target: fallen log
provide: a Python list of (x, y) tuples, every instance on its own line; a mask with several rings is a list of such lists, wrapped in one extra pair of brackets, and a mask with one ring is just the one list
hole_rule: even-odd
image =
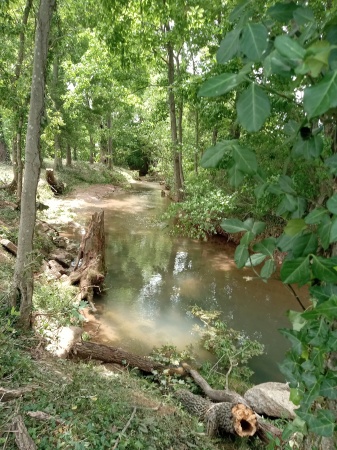
[(9, 240), (7, 239), (1, 239), (0, 242), (1, 245), (8, 251), (15, 256), (17, 256), (17, 246)]
[(75, 344), (72, 349), (72, 354), (85, 359), (92, 359), (101, 361), (107, 363), (115, 363), (133, 368), (137, 368), (146, 373), (151, 373), (156, 370), (164, 370), (165, 366), (162, 365), (144, 357), (133, 354), (123, 350), (123, 349), (95, 343), (82, 341)]
[(15, 437), (15, 441), (17, 445), (20, 450), (36, 450), (37, 448), (33, 440), (30, 436), (24, 423), (23, 419), (21, 415), (18, 415), (13, 418), (11, 431), (14, 433)]
[(94, 311), (96, 311), (93, 301), (94, 290), (99, 291), (105, 277), (105, 245), (104, 222), (104, 210), (93, 214), (87, 231), (83, 238), (80, 246), (76, 264), (73, 271), (70, 275), (69, 279), (71, 284), (79, 284), (80, 288), (80, 296), (81, 300), (86, 299), (89, 303)]
[[(195, 382), (202, 390), (208, 398), (216, 402), (222, 402), (241, 405), (253, 411), (249, 403), (245, 398), (233, 391), (225, 390), (218, 390), (212, 389), (210, 385), (206, 381), (197, 371), (193, 369), (187, 364), (183, 362), (182, 366), (187, 373), (192, 377)], [(268, 422), (264, 421), (260, 415), (254, 411), (257, 423), (256, 426), (256, 434), (263, 442), (268, 444), (271, 440), (277, 438), (281, 440), (282, 434), (282, 430), (281, 430)]]
[(250, 408), (243, 404), (239, 403), (224, 402), (218, 403), (214, 403), (199, 396), (194, 394), (187, 390), (178, 390), (174, 394), (188, 411), (192, 414), (196, 416), (205, 423), (208, 435), (212, 436), (217, 435), (222, 435), (227, 433), (236, 435), (242, 437), (253, 436), (257, 431), (257, 416)]
[(26, 393), (31, 392), (34, 388), (35, 387), (31, 387), (27, 386), (28, 387), (24, 387), (15, 389), (7, 389), (0, 387), (0, 402), (6, 402), (22, 396)]
[(46, 168), (46, 180), (51, 189), (54, 194), (55, 195), (59, 195), (63, 193), (65, 189), (65, 184), (59, 181), (55, 178), (54, 170), (50, 168)]

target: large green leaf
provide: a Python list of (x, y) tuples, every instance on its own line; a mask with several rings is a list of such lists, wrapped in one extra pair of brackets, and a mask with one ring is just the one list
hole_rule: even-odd
[(281, 270), (281, 278), (284, 283), (289, 284), (296, 283), (300, 285), (300, 286), (304, 285), (309, 282), (311, 278), (310, 269), (310, 263), (309, 256), (302, 258), (296, 258), (298, 259), (284, 261)]
[(294, 10), (295, 11), (298, 7), (298, 5), (292, 1), (288, 3), (277, 3), (268, 9), (267, 13), (275, 20), (281, 22), (286, 22), (290, 21), (293, 17)]
[(311, 269), (314, 277), (319, 280), (329, 283), (337, 283), (337, 271), (332, 267), (330, 265), (327, 259), (325, 258), (315, 256), (317, 255), (312, 255), (312, 262)]
[(229, 144), (232, 141), (224, 141), (218, 143), (214, 146), (208, 148), (204, 153), (201, 159), (200, 164), (203, 168), (216, 168), (219, 164), (225, 155), (229, 152), (231, 148)]
[(317, 224), (321, 222), (323, 218), (327, 218), (328, 216), (328, 212), (325, 208), (319, 207), (311, 211), (305, 218), (305, 223), (310, 225), (311, 224)]
[(285, 57), (293, 63), (298, 64), (303, 60), (305, 55), (306, 51), (300, 44), (290, 37), (285, 35), (281, 35), (276, 37), (274, 45), (281, 55)]
[(268, 30), (263, 24), (249, 23), (244, 27), (242, 34), (240, 45), (240, 49), (247, 58), (252, 61), (260, 61), (264, 53), (267, 49), (268, 45)]
[(266, 280), (270, 278), (273, 273), (274, 273), (276, 269), (276, 265), (274, 261), (275, 260), (270, 259), (268, 260), (267, 260), (261, 270), (260, 275), (262, 278)]
[(289, 220), (285, 228), (284, 229), (284, 233), (289, 236), (294, 236), (298, 234), (298, 233), (302, 231), (307, 227), (304, 220), (302, 219), (291, 219), (293, 220)]
[(239, 145), (235, 143), (232, 146), (232, 152), (233, 158), (238, 169), (243, 172), (248, 174), (252, 174), (256, 172), (257, 168), (257, 162), (256, 158), (255, 153), (248, 149), (244, 147), (239, 146)]
[(245, 265), (249, 257), (248, 247), (245, 245), (240, 245), (242, 244), (238, 245), (235, 252), (234, 257), (235, 262), (238, 268), (243, 268)]
[(297, 74), (303, 74), (309, 73), (312, 77), (316, 78), (320, 75), (322, 71), (328, 69), (329, 63), (329, 58), (332, 48), (328, 41), (317, 41), (308, 48), (306, 54), (304, 61), (296, 70)]
[(328, 318), (330, 320), (334, 320), (337, 316), (337, 297), (333, 295), (330, 299), (322, 303), (315, 308), (311, 310), (307, 311), (302, 314), (304, 318), (309, 320), (317, 318), (323, 315), (324, 316)]
[(276, 239), (272, 237), (264, 239), (260, 242), (256, 243), (253, 247), (253, 250), (256, 252), (262, 253), (268, 256), (272, 256), (276, 248)]
[(304, 108), (309, 118), (316, 117), (321, 115), (330, 109), (337, 106), (337, 70), (329, 73), (318, 83), (312, 86), (308, 87), (304, 90), (304, 95), (303, 102)]
[(237, 53), (239, 49), (240, 41), (241, 28), (238, 27), (226, 34), (225, 38), (221, 41), (220, 46), (217, 52), (217, 62), (220, 64), (225, 64), (229, 60), (233, 58)]
[(250, 231), (249, 230), (240, 219), (224, 219), (221, 223), (220, 225), (222, 229), (229, 233), (234, 233), (246, 231)]
[(230, 22), (234, 22), (239, 18), (240, 18), (249, 4), (253, 2), (253, 0), (244, 0), (238, 4), (231, 12), (229, 16), (229, 20)]
[(329, 217), (325, 217), (321, 222), (318, 227), (317, 232), (321, 242), (321, 244), (324, 250), (327, 250), (330, 244), (330, 240), (332, 236), (333, 239), (334, 237), (334, 232), (331, 237), (331, 232), (332, 223)]
[(307, 233), (298, 237), (294, 243), (292, 250), (293, 257), (295, 258), (299, 257), (306, 256), (317, 251), (318, 245), (318, 239), (315, 233)]
[(251, 83), (249, 87), (241, 94), (237, 102), (237, 109), (238, 119), (240, 123), (247, 131), (252, 132), (258, 131), (262, 126), (267, 118), (270, 114), (270, 102), (267, 94), (255, 83)]
[(337, 194), (335, 194), (331, 197), (330, 197), (326, 203), (328, 209), (331, 213), (336, 214), (337, 214)]
[(327, 374), (327, 375), (324, 379), (321, 386), (320, 395), (335, 400), (337, 400), (337, 374), (329, 373), (331, 374)]
[(329, 237), (329, 244), (336, 242), (337, 242), (337, 217), (334, 217), (331, 223), (331, 225)]
[(247, 245), (251, 243), (255, 238), (256, 237), (254, 233), (251, 231), (247, 231), (241, 239), (240, 242), (240, 244), (244, 244)]
[(310, 431), (315, 434), (321, 436), (325, 437), (329, 437), (333, 436), (334, 431), (336, 422), (334, 411), (321, 409), (317, 413), (317, 418), (313, 414), (307, 421)]
[(306, 210), (307, 206), (307, 202), (305, 198), (301, 197), (296, 197), (296, 206), (295, 210), (291, 213), (291, 218), (294, 219), (298, 219), (302, 218)]
[(304, 25), (315, 20), (314, 14), (311, 8), (307, 7), (299, 7), (293, 12), (293, 16), (297, 24), (302, 25)]
[(198, 93), (198, 97), (214, 97), (222, 95), (229, 92), (240, 84), (244, 80), (244, 76), (242, 74), (224, 73), (209, 79), (203, 83)]
[(328, 166), (329, 169), (331, 174), (337, 175), (337, 154), (334, 154), (334, 155), (326, 159), (324, 162), (325, 165)]
[(253, 227), (252, 228), (252, 232), (256, 235), (260, 234), (264, 231), (266, 227), (266, 223), (264, 222), (258, 221), (254, 221)]
[(259, 265), (260, 264), (266, 259), (266, 255), (265, 255), (261, 253), (258, 253), (250, 255), (245, 265), (246, 267), (250, 267)]
[(242, 182), (243, 182), (245, 175), (239, 168), (238, 165), (234, 164), (228, 171), (229, 177), (229, 183), (236, 188), (239, 187)]
[(315, 135), (310, 138), (305, 140), (300, 137), (299, 136), (293, 147), (292, 154), (295, 157), (302, 157), (307, 160), (310, 160), (318, 158), (322, 152), (323, 148), (323, 141), (320, 135)]
[(290, 63), (288, 59), (283, 56), (276, 50), (274, 50), (265, 58), (263, 63), (265, 71), (267, 76), (274, 74), (280, 75), (288, 77), (292, 69), (292, 65)]

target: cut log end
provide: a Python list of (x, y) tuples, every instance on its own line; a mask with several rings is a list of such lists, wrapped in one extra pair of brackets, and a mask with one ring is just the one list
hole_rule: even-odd
[(249, 436), (253, 436), (257, 431), (257, 418), (255, 413), (251, 409), (246, 406), (242, 404), (238, 404), (233, 406), (232, 411), (234, 422), (234, 428), (237, 435), (242, 437)]

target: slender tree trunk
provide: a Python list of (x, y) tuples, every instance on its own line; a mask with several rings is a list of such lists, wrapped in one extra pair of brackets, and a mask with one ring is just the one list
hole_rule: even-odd
[(69, 167), (72, 165), (72, 159), (71, 148), (70, 144), (67, 144), (66, 161), (66, 166)]
[(4, 134), (2, 117), (0, 114), (0, 162), (5, 163), (10, 163), (10, 157), (8, 151)]
[(73, 151), (73, 160), (76, 161), (77, 161), (77, 148), (78, 147), (74, 146)]
[[(183, 197), (183, 181), (181, 177), (182, 172), (181, 165), (181, 161), (179, 149), (178, 138), (177, 123), (176, 110), (175, 97), (173, 89), (174, 81), (174, 53), (173, 48), (170, 42), (167, 44), (168, 60), (168, 74), (169, 92), (168, 96), (170, 116), (171, 130), (171, 137), (173, 149), (173, 164), (174, 168), (175, 188), (175, 193), (177, 202), (182, 201)], [(168, 31), (171, 29), (167, 25), (166, 30)]]
[(17, 130), (16, 147), (16, 152), (17, 174), (17, 196), (19, 200), (21, 197), (22, 192), (23, 174), (23, 167), (21, 150), (22, 142), (22, 131), (23, 119), (21, 115), (19, 121), (19, 122)]
[(30, 318), (32, 306), (33, 286), (33, 275), (32, 264), (34, 259), (33, 254), (33, 239), (36, 215), (36, 195), (40, 172), (40, 141), (41, 119), (43, 115), (46, 67), (48, 48), (48, 38), (53, 10), (55, 5), (55, 0), (41, 0), (38, 14), (35, 38), (34, 56), (30, 103), (26, 141), (25, 166), (25, 173), (21, 203), (21, 212), (18, 239), (18, 250), (13, 281), (12, 306), (20, 308), (20, 325), (27, 329), (30, 325)]
[(90, 141), (90, 146), (89, 163), (92, 164), (93, 164), (94, 160), (95, 150), (95, 144), (92, 136), (90, 133), (89, 137)]
[(199, 112), (197, 107), (195, 110), (195, 143), (194, 162), (194, 166), (195, 174), (198, 175), (199, 154)]
[(57, 132), (54, 137), (54, 148), (55, 152), (54, 157), (54, 163), (53, 167), (55, 172), (61, 169), (62, 169), (62, 149), (60, 143), (60, 136)]
[(215, 146), (217, 142), (218, 132), (218, 130), (215, 126), (213, 129), (212, 138), (212, 146)]
[(111, 114), (110, 112), (107, 119), (108, 137), (108, 166), (109, 170), (111, 170), (113, 166), (113, 148), (111, 132), (112, 125)]

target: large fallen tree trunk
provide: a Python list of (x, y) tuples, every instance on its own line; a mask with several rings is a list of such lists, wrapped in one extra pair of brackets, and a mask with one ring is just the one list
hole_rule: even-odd
[(90, 304), (94, 312), (96, 309), (93, 304), (93, 296), (95, 290), (99, 291), (105, 277), (105, 246), (104, 223), (104, 210), (93, 214), (87, 231), (82, 240), (79, 251), (76, 264), (73, 271), (70, 275), (70, 284), (79, 284), (80, 288), (80, 297), (82, 300), (86, 299)]
[(199, 396), (194, 394), (187, 390), (178, 390), (174, 394), (191, 414), (195, 415), (206, 424), (207, 432), (211, 437), (217, 434), (222, 435), (225, 433), (233, 434), (241, 437), (252, 436), (257, 432), (257, 417), (253, 410), (241, 403), (234, 403), (228, 402), (214, 403)]
[[(241, 427), (244, 433), (253, 431), (253, 423), (255, 427), (254, 435), (256, 433), (259, 438), (265, 443), (269, 443), (271, 439), (276, 438), (281, 439), (282, 433), (280, 429), (265, 421), (255, 412), (251, 409), (247, 400), (235, 392), (226, 390), (214, 390), (199, 373), (187, 364), (182, 364), (183, 368), (193, 378), (195, 382), (202, 390), (209, 399), (215, 402), (221, 402), (217, 405), (226, 405), (219, 408), (216, 407), (217, 403), (213, 404), (207, 400), (206, 401), (211, 404), (212, 409), (214, 404), (214, 413), (219, 417), (204, 415), (203, 419), (206, 423), (209, 431), (216, 432), (221, 432), (226, 431), (223, 421), (226, 416), (226, 427), (231, 430), (231, 426), (235, 434), (242, 436), (252, 436), (252, 434), (240, 434), (236, 431)], [(178, 396), (185, 407), (192, 413), (189, 403), (191, 403), (191, 396), (187, 404)], [(227, 405), (237, 406), (239, 407), (232, 412)], [(253, 412), (255, 418), (249, 415), (249, 411)], [(183, 399), (188, 397), (183, 394)], [(233, 433), (233, 431), (228, 431), (227, 432)], [(250, 418), (247, 422), (247, 417)], [(228, 426), (228, 423), (233, 424)], [(227, 416), (225, 413), (227, 410)]]
[(161, 364), (157, 363), (147, 358), (130, 353), (122, 349), (92, 342), (88, 342), (82, 341), (75, 344), (72, 349), (72, 353), (82, 358), (98, 360), (107, 363), (115, 363), (133, 368), (137, 368), (146, 373), (151, 373), (155, 370), (163, 370), (166, 368)]

